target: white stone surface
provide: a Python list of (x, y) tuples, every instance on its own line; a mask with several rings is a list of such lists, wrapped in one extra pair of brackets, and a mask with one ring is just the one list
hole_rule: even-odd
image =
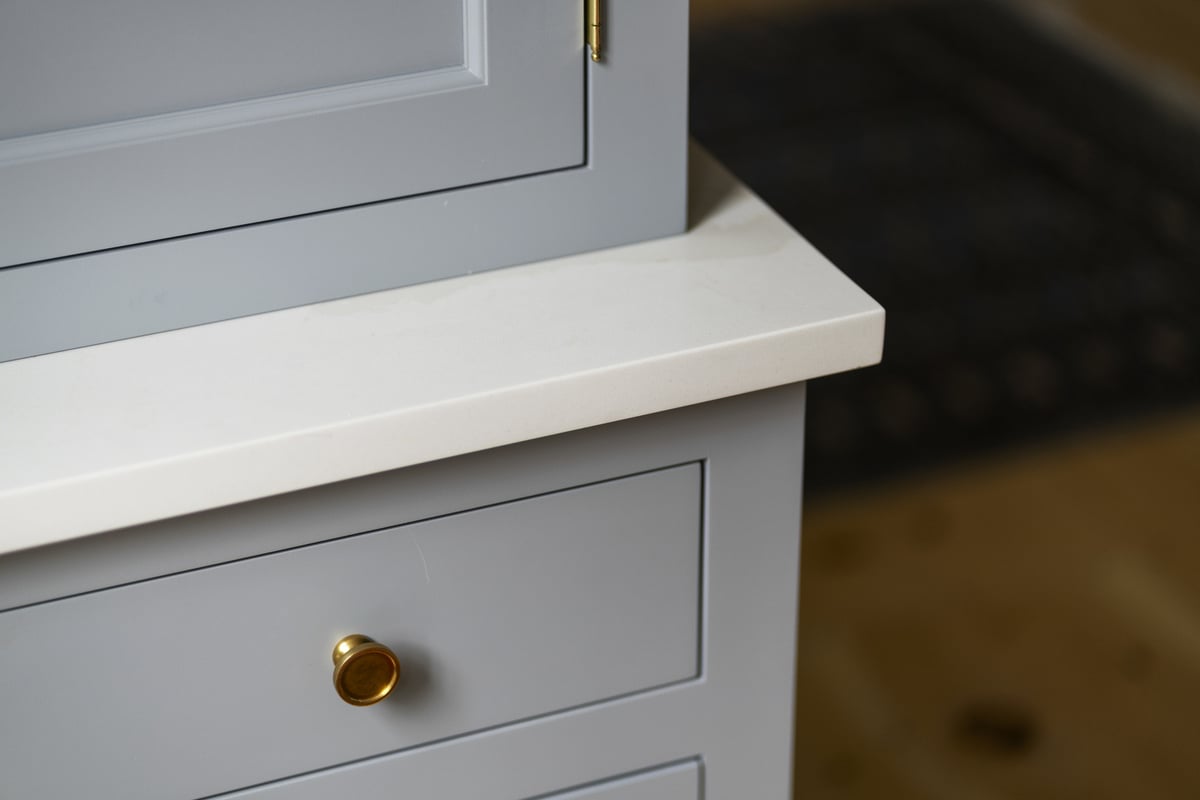
[(692, 155), (692, 230), (683, 236), (0, 364), (0, 552), (12, 551), (779, 385), (876, 363), (882, 354), (884, 311), (760, 201), (704, 154)]

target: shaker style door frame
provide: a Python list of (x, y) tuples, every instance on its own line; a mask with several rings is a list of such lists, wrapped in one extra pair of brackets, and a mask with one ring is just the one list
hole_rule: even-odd
[(583, 43), (583, 2), (578, 3), (579, 38), (572, 51), (584, 66), (585, 147), (582, 165), (443, 191), (0, 269), (0, 361), (13, 359), (385, 289), (681, 232), (685, 228), (687, 80), (687, 0), (604, 0), (604, 57), (598, 64), (589, 59)]
[[(575, 0), (358, 0), (334, 6), (315, 0), (262, 0), (248, 5), (226, 0), (198, 4), (178, 0), (12, 0), (15, 7), (0, 14), (0, 94), (13, 105), (0, 121), (0, 217), (0, 267), (83, 254), (579, 165), (584, 159), (582, 64), (573, 45), (581, 22)], [(72, 27), (90, 22), (98, 29), (81, 34)], [(33, 40), (27, 45), (10, 41), (23, 33)]]

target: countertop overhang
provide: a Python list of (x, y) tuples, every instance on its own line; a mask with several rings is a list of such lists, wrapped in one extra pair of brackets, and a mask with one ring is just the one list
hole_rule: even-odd
[(0, 364), (0, 554), (818, 377), (876, 363), (882, 354), (884, 311), (763, 203), (708, 156), (694, 149), (690, 166), (692, 226), (680, 236)]

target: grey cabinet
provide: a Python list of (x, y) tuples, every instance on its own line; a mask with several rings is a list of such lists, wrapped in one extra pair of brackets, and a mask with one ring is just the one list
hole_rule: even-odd
[[(789, 386), (17, 553), (0, 558), (0, 796), (182, 799), (225, 795), (266, 800), (415, 797), (491, 800), (560, 796), (566, 800), (688, 800), (707, 797), (786, 797), (788, 783), (804, 387)], [(398, 687), (383, 702), (363, 708), (341, 702), (331, 682), (331, 647), (341, 637), (357, 631), (393, 648), (403, 667)]]
[(684, 228), (687, 0), (608, 0), (603, 5), (604, 59), (594, 63), (584, 45), (584, 0), (359, 0), (337, 4), (267, 0), (258, 3), (125, 0), (100, 5), (82, 0), (15, 0), (0, 7), (0, 361), (440, 278), (677, 232)]

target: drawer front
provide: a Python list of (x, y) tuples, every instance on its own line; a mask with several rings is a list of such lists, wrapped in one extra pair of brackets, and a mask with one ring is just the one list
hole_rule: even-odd
[[(698, 672), (701, 527), (701, 468), (690, 464), (14, 610), (0, 615), (0, 797), (172, 798), (204, 796), (443, 739), (691, 678)], [(391, 697), (364, 709), (343, 703), (332, 686), (332, 645), (349, 633), (364, 633), (393, 648), (403, 665), (402, 679)]]
[(589, 787), (554, 795), (545, 800), (698, 800), (700, 796), (700, 782), (699, 769), (696, 763), (691, 763), (658, 769), (651, 772), (606, 782)]
[[(690, 761), (608, 780), (551, 794), (540, 794), (528, 800), (700, 800), (701, 775), (698, 762)], [(472, 775), (448, 791), (444, 783), (423, 775), (410, 782), (390, 780), (386, 773), (378, 773), (370, 780), (352, 779), (353, 792), (343, 795), (358, 800), (384, 800), (402, 796), (443, 800), (498, 800), (515, 797), (506, 781), (506, 777), (477, 764), (469, 764), (463, 770)], [(329, 785), (328, 774), (317, 775), (224, 796), (228, 800), (305, 800), (330, 797), (338, 791)], [(333, 781), (339, 789), (347, 784), (345, 770), (334, 770), (338, 778)], [(359, 772), (363, 767), (353, 767), (348, 771)]]

